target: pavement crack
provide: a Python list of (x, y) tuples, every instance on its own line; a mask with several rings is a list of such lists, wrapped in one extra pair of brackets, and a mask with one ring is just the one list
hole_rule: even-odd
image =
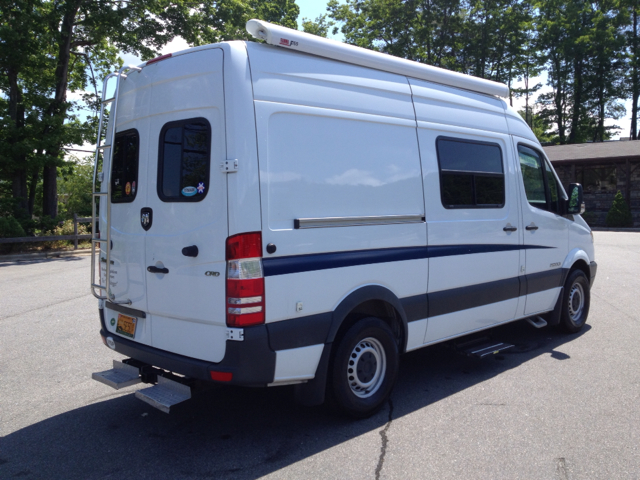
[(568, 480), (568, 475), (566, 465), (566, 459), (562, 457), (560, 458), (556, 458), (556, 471), (557, 475), (560, 480)]
[(0, 317), (0, 321), (9, 319), (27, 314), (54, 306), (73, 301), (89, 296), (92, 294), (84, 294), (77, 297), (69, 298), (53, 303), (34, 308), (30, 310), (24, 311), (20, 311), (22, 312), (16, 314), (3, 317)]
[(375, 479), (379, 480), (381, 472), (384, 462), (387, 450), (388, 444), (388, 438), (387, 433), (392, 423), (393, 419), (393, 413), (394, 407), (391, 399), (389, 399), (389, 408), (388, 421), (386, 425), (383, 430), (379, 432), (381, 437), (381, 450), (377, 466), (375, 472)]

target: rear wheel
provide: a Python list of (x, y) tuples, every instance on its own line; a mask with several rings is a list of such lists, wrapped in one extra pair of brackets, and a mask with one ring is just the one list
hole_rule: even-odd
[(334, 399), (340, 409), (354, 417), (363, 418), (375, 413), (387, 400), (396, 381), (399, 361), (398, 348), (392, 332), (388, 325), (378, 318), (370, 317), (361, 320), (349, 328), (338, 344), (333, 357), (331, 372), (331, 386)]
[(565, 284), (563, 294), (562, 315), (559, 327), (566, 332), (571, 333), (575, 333), (581, 330), (585, 324), (588, 316), (590, 304), (590, 287), (588, 278), (582, 270), (576, 270), (571, 272)]

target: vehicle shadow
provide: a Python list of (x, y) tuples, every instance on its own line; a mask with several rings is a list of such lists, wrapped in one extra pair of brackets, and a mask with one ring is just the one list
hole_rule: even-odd
[(23, 258), (3, 259), (1, 254), (0, 256), (0, 266), (19, 265), (30, 265), (43, 263), (60, 262), (69, 263), (80, 262), (90, 257), (88, 254), (78, 255), (64, 255), (56, 256), (55, 254), (51, 254), (51, 256), (33, 258), (29, 258), (25, 255)]
[[(369, 419), (356, 421), (342, 416), (327, 407), (303, 407), (294, 404), (292, 387), (261, 389), (217, 387), (172, 408), (172, 413), (167, 415), (134, 398), (133, 394), (120, 396), (116, 393), (86, 406), (55, 416), (0, 438), (0, 478), (190, 478), (253, 479), (276, 471), (372, 431), (383, 428), (390, 418), (389, 405)], [(560, 361), (570, 357), (557, 349), (588, 332), (589, 326), (577, 335), (563, 335), (550, 328), (537, 330), (523, 321), (493, 329), (494, 338), (515, 344), (515, 348), (481, 360), (460, 355), (443, 343), (407, 354), (402, 359), (399, 379), (392, 396), (393, 420), (428, 406), (519, 366), (536, 357), (547, 354)], [(310, 471), (308, 477), (317, 478), (320, 472)]]

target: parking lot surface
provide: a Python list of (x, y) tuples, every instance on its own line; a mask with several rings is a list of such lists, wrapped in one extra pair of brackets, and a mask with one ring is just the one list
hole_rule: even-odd
[(577, 335), (564, 335), (550, 328), (536, 329), (524, 321), (493, 329), (494, 339), (514, 343), (515, 348), (482, 360), (460, 356), (445, 345), (436, 345), (403, 356), (399, 380), (387, 406), (372, 418), (356, 421), (345, 418), (325, 407), (307, 408), (294, 404), (292, 387), (261, 389), (217, 387), (175, 407), (168, 416), (133, 397), (136, 386), (117, 391), (90, 379), (93, 372), (109, 369), (112, 359), (123, 358), (105, 347), (100, 340), (97, 302), (89, 292), (89, 257), (0, 262), (0, 478), (119, 479), (123, 478), (222, 479), (276, 478), (369, 479), (640, 479), (640, 233), (595, 232), (598, 272), (591, 298), (591, 310), (587, 327)]

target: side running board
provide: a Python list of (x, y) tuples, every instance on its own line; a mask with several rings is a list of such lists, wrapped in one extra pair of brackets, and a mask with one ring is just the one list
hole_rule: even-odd
[(485, 336), (483, 337), (478, 337), (470, 339), (463, 339), (454, 343), (454, 347), (457, 352), (472, 357), (482, 358), (489, 355), (498, 354), (498, 353), (513, 347), (514, 345), (493, 340), (490, 338)]

